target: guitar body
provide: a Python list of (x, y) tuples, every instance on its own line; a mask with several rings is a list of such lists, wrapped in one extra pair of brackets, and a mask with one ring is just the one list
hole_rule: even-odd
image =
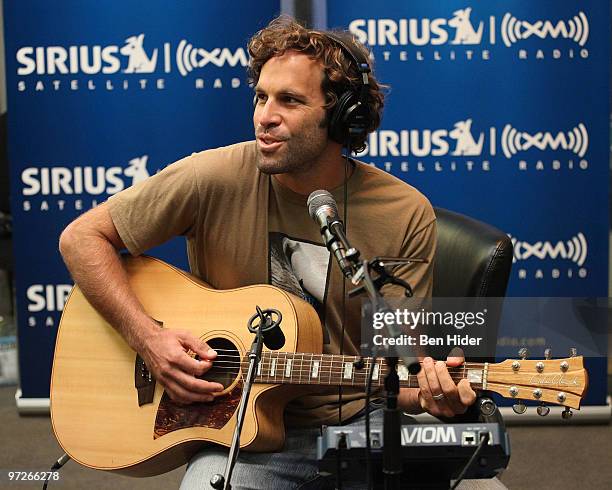
[[(222, 382), (227, 389), (212, 402), (180, 406), (173, 403), (164, 393), (163, 387), (150, 378), (146, 367), (124, 340), (92, 307), (76, 286), (64, 307), (56, 342), (51, 383), (51, 412), (53, 428), (60, 445), (73, 460), (91, 468), (116, 471), (135, 476), (148, 476), (163, 473), (183, 464), (206, 442), (230, 446), (245, 372), (236, 364), (229, 371), (218, 363), (203, 378)], [(220, 351), (240, 360), (250, 348), (254, 336), (247, 330), (247, 324), (257, 307), (278, 309), (283, 315), (282, 328), (286, 340), (282, 351), (321, 353), (322, 333), (318, 316), (309, 304), (273, 286), (260, 285), (222, 291), (213, 290), (190, 275), (155, 258), (125, 258), (124, 263), (133, 289), (146, 310), (163, 328), (187, 330)], [(304, 392), (304, 387), (292, 385), (253, 384), (241, 437), (241, 450), (260, 451), (280, 450), (284, 442), (283, 410), (289, 400)]]

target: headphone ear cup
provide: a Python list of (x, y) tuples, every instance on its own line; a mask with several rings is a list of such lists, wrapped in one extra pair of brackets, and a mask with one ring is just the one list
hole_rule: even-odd
[(346, 91), (339, 99), (330, 116), (329, 129), (328, 133), (331, 139), (343, 145), (347, 144), (349, 137), (353, 140), (366, 134), (368, 117), (366, 107), (362, 105), (355, 93)]
[(329, 130), (328, 130), (330, 138), (339, 143), (346, 144), (349, 134), (349, 130), (353, 116), (356, 112), (360, 112), (359, 109), (360, 104), (356, 95), (348, 90), (341, 95), (332, 111), (329, 122)]

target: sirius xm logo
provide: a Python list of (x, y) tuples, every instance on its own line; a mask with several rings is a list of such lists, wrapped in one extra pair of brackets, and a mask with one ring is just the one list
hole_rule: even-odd
[[(354, 19), (349, 24), (349, 29), (361, 42), (366, 43), (372, 48), (381, 48), (374, 53), (385, 61), (396, 59), (402, 61), (414, 60), (421, 61), (428, 60), (491, 59), (495, 49), (515, 49), (518, 59), (570, 58), (588, 58), (589, 53), (586, 47), (589, 37), (589, 21), (583, 10), (566, 19), (543, 18), (545, 19), (520, 18), (509, 12), (500, 16), (492, 15), (487, 16), (474, 11), (471, 6), (453, 11), (448, 17), (430, 18), (406, 18), (394, 19), (384, 18)], [(552, 44), (546, 44), (545, 40), (552, 40)]]
[(52, 209), (62, 211), (69, 208), (79, 211), (94, 207), (109, 196), (117, 193), (148, 178), (150, 173), (147, 167), (148, 163), (148, 155), (143, 155), (132, 159), (122, 166), (76, 166), (72, 167), (60, 166), (32, 166), (24, 169), (21, 173), (21, 193), (24, 198), (23, 202), (23, 211), (48, 211)]
[(483, 127), (478, 126), (471, 117), (457, 122), (446, 128), (386, 130), (383, 129), (369, 134), (367, 151), (361, 154), (365, 157), (376, 158), (387, 171), (404, 172), (414, 171), (423, 172), (430, 170), (438, 172), (463, 170), (472, 171), (478, 169), (489, 172), (493, 161), (503, 165), (510, 161), (519, 170), (524, 171), (533, 170), (537, 171), (586, 170), (588, 166), (587, 154), (589, 146), (589, 135), (585, 124), (581, 122), (571, 129), (559, 131), (528, 130), (509, 124), (497, 126)]
[(587, 269), (583, 267), (587, 259), (588, 253), (588, 242), (583, 232), (579, 232), (565, 240), (551, 241), (538, 239), (534, 240), (526, 240), (510, 235), (513, 246), (513, 260), (518, 279), (536, 278), (541, 279), (548, 276), (553, 279), (568, 278), (586, 278), (588, 274)]
[(22, 78), (17, 81), (18, 91), (70, 90), (74, 91), (82, 89), (93, 90), (102, 89), (106, 91), (151, 88), (162, 90), (166, 88), (166, 76), (176, 71), (183, 77), (187, 77), (197, 70), (208, 68), (215, 70), (210, 79), (192, 77), (195, 89), (230, 87), (237, 88), (241, 85), (241, 79), (235, 76), (222, 78), (218, 69), (229, 67), (246, 67), (248, 59), (244, 48), (214, 47), (195, 46), (185, 39), (180, 40), (175, 46), (169, 42), (164, 42), (158, 47), (146, 42), (144, 33), (126, 37), (122, 45), (23, 46), (16, 51), (17, 75)]
[(26, 290), (27, 309), (28, 315), (27, 324), (31, 327), (41, 326), (54, 327), (59, 319), (59, 315), (63, 310), (66, 301), (72, 289), (72, 284), (32, 284)]

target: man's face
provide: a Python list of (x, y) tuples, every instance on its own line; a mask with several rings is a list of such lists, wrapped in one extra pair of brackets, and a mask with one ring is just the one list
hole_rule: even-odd
[(263, 173), (274, 174), (294, 172), (299, 173), (307, 171), (313, 167), (328, 145), (328, 138), (326, 122), (325, 98), (321, 88), (323, 70), (320, 64), (303, 54), (293, 51), (287, 51), (284, 55), (271, 58), (263, 65), (256, 88), (256, 102), (253, 119), (257, 141), (257, 166)]

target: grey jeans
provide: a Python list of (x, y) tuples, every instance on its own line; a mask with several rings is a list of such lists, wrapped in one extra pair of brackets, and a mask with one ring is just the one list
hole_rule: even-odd
[[(285, 446), (282, 452), (274, 453), (240, 453), (232, 475), (231, 483), (234, 490), (252, 489), (281, 490), (297, 489), (304, 490), (321, 490), (335, 487), (335, 477), (319, 475), (316, 456), (316, 440), (320, 433), (320, 429), (312, 428), (310, 429), (287, 429)], [(216, 446), (208, 446), (193, 457), (188, 466), (180, 487), (181, 490), (211, 489), (210, 480), (215, 473), (224, 474), (228, 449)], [(497, 478), (489, 480), (464, 480), (457, 489), (466, 490), (486, 489), (490, 490), (507, 489)], [(362, 489), (367, 488), (366, 482), (361, 481), (343, 482), (342, 489)], [(382, 410), (376, 410), (370, 414), (371, 422), (382, 421)], [(363, 424), (365, 416), (361, 415), (347, 425)]]

